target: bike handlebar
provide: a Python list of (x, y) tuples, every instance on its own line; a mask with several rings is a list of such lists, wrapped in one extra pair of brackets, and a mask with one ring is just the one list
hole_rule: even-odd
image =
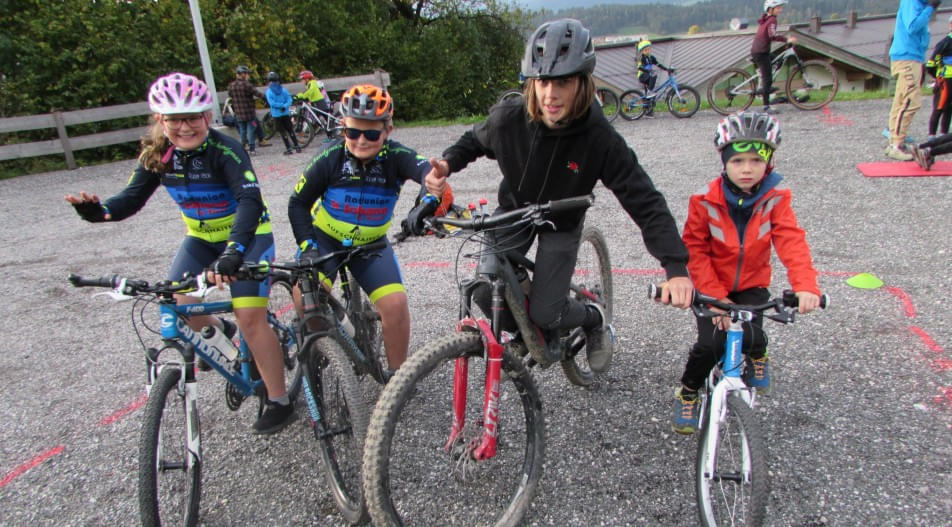
[(355, 257), (362, 257), (377, 256), (376, 252), (387, 247), (387, 241), (384, 237), (373, 242), (363, 245), (347, 247), (336, 251), (332, 251), (323, 255), (318, 258), (305, 261), (294, 261), (268, 264), (271, 268), (288, 271), (295, 273), (308, 272), (312, 270), (316, 270), (320, 271), (319, 267), (324, 263), (340, 256), (345, 256), (340, 266), (344, 265), (351, 259)]
[[(98, 287), (112, 289), (117, 293), (124, 296), (136, 296), (142, 294), (153, 294), (163, 296), (188, 293), (207, 289), (208, 284), (204, 280), (204, 272), (198, 276), (186, 275), (179, 281), (165, 280), (156, 282), (152, 284), (144, 280), (128, 278), (117, 274), (98, 277), (86, 277), (70, 273), (67, 278), (74, 287)], [(246, 264), (241, 266), (235, 274), (236, 278), (240, 280), (254, 280), (259, 281), (269, 277), (269, 263), (253, 264)]]
[(479, 216), (469, 219), (462, 219), (442, 217), (433, 217), (427, 220), (439, 225), (448, 225), (476, 232), (526, 220), (541, 220), (546, 213), (561, 213), (588, 209), (594, 202), (594, 195), (585, 195), (550, 201), (542, 204), (534, 204), (497, 214)]
[[(780, 297), (771, 298), (768, 302), (758, 305), (746, 305), (723, 302), (716, 298), (705, 295), (695, 290), (692, 299), (692, 309), (696, 316), (703, 318), (711, 318), (728, 314), (734, 319), (738, 319), (741, 312), (755, 313), (782, 323), (792, 323), (794, 314), (793, 309), (799, 307), (799, 300), (794, 291), (785, 289)], [(661, 288), (654, 284), (649, 284), (649, 298), (657, 300), (661, 295)], [(820, 294), (820, 308), (825, 309), (829, 303), (829, 296), (825, 294)], [(727, 313), (721, 313), (711, 310), (709, 305), (723, 310)], [(766, 313), (771, 309), (775, 310), (776, 314)]]

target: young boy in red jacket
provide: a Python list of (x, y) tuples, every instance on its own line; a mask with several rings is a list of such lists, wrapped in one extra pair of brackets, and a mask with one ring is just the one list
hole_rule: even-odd
[[(682, 237), (689, 252), (688, 269), (697, 291), (725, 302), (760, 305), (770, 299), (768, 288), (771, 280), (771, 244), (788, 272), (788, 278), (799, 300), (799, 313), (807, 313), (819, 306), (819, 288), (804, 230), (799, 226), (791, 205), (792, 195), (789, 189), (777, 187), (783, 177), (773, 170), (771, 159), (780, 141), (780, 123), (770, 114), (755, 112), (739, 112), (724, 118), (717, 127), (715, 143), (725, 166), (720, 177), (710, 182), (704, 192), (691, 196), (688, 216)], [(690, 352), (676, 397), (673, 430), (679, 433), (691, 435), (698, 427), (698, 390), (703, 384), (724, 345), (729, 317), (697, 318), (698, 338)], [(755, 318), (744, 335), (743, 350), (748, 356), (753, 370), (747, 380), (749, 385), (763, 392), (769, 388), (767, 337), (763, 331), (761, 318)]]

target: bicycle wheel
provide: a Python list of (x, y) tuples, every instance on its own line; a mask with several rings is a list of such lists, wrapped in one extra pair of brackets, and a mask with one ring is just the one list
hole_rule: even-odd
[[(454, 334), (435, 340), (410, 356), (387, 385), (373, 413), (364, 456), (364, 489), (371, 516), (375, 525), (442, 525), (471, 523), (502, 526), (517, 525), (526, 514), (542, 473), (544, 454), (544, 420), (539, 393), (532, 377), (521, 361), (508, 352), (503, 354), (497, 427), (498, 449), (491, 459), (475, 461), (470, 454), (481, 438), (486, 364), (480, 334), (468, 332)], [(461, 434), (451, 445), (447, 445), (452, 417), (454, 374), (459, 359), (468, 359), (466, 404), (467, 416)]]
[(361, 458), (369, 417), (369, 407), (364, 399), (354, 372), (353, 366), (335, 339), (326, 337), (316, 340), (307, 353), (305, 391), (314, 437), (319, 443), (325, 476), (338, 509), (346, 522), (353, 524), (366, 522), (367, 516), (361, 490)]
[[(571, 287), (575, 300), (586, 303), (597, 302), (603, 307), (610, 324), (613, 311), (612, 303), (613, 299), (612, 273), (607, 243), (601, 232), (593, 227), (587, 227), (583, 230)], [(595, 375), (591, 370), (583, 353), (561, 361), (564, 374), (571, 383), (580, 386), (590, 386), (595, 380)], [(572, 349), (581, 347), (575, 344)]]
[[(201, 446), (198, 413), (194, 398), (187, 399), (179, 384), (182, 372), (181, 368), (170, 365), (163, 369), (152, 386), (145, 409), (139, 443), (138, 466), (138, 492), (140, 519), (143, 525), (152, 526), (178, 524), (192, 526), (198, 524), (199, 506), (201, 491)], [(186, 404), (192, 404), (191, 412), (186, 411)], [(190, 442), (189, 433), (194, 434)]]
[(596, 97), (607, 120), (610, 122), (614, 121), (618, 115), (620, 107), (617, 94), (611, 90), (606, 88), (597, 88), (595, 92)]
[(371, 360), (377, 362), (384, 371), (389, 365), (385, 352), (383, 341), (380, 316), (376, 309), (355, 279), (350, 275), (347, 286), (350, 292), (350, 304), (347, 308), (347, 313), (355, 329), (355, 339), (359, 348), (366, 353)]
[(282, 351), (285, 364), (285, 382), (289, 398), (293, 400), (297, 399), (302, 382), (303, 368), (300, 353), (300, 343), (295, 327), (297, 315), (293, 301), (293, 287), (288, 276), (282, 275), (274, 275), (268, 300), (269, 324), (276, 333)]
[(799, 109), (806, 110), (817, 110), (832, 101), (838, 90), (838, 78), (835, 70), (828, 62), (820, 60), (809, 60), (803, 62), (800, 67), (793, 67), (789, 72), (786, 82), (785, 89), (789, 102)]
[[(700, 431), (696, 472), (696, 487), (699, 516), (702, 525), (707, 527), (720, 526), (759, 526), (763, 524), (768, 493), (766, 450), (763, 434), (752, 409), (735, 393), (727, 396), (727, 413), (725, 421), (720, 425), (718, 436), (713, 444), (706, 440), (709, 432), (711, 409), (708, 396), (707, 407)], [(715, 470), (713, 474), (705, 473), (704, 466), (709, 458), (713, 458)]]
[(636, 120), (641, 118), (647, 110), (647, 104), (653, 104), (653, 101), (646, 100), (643, 93), (637, 89), (633, 89), (625, 92), (620, 96), (620, 112), (622, 117), (627, 120)]
[(698, 111), (700, 104), (700, 94), (696, 89), (690, 86), (680, 85), (679, 88), (680, 97), (676, 96), (674, 91), (669, 92), (666, 102), (670, 113), (676, 117), (681, 118), (688, 118), (694, 115)]
[(306, 115), (307, 110), (300, 108), (297, 114), (292, 114), (292, 128), (297, 138), (299, 144), (301, 148), (307, 147), (313, 139), (316, 133), (315, 126)]
[(750, 107), (756, 94), (756, 73), (752, 76), (742, 69), (729, 68), (717, 73), (708, 86), (707, 97), (712, 109), (723, 115), (728, 115), (737, 111), (745, 110)]
[(524, 96), (523, 90), (519, 89), (511, 89), (513, 90), (508, 90), (502, 93), (498, 99), (496, 104), (516, 98), (520, 98)]
[(276, 131), (275, 123), (271, 114), (269, 110), (264, 116), (264, 117), (259, 120), (261, 125), (262, 129), (263, 136), (265, 140), (269, 140), (275, 135)]

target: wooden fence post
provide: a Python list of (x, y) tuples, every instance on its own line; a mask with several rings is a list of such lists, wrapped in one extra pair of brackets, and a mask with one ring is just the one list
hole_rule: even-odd
[(77, 168), (70, 145), (69, 138), (67, 134), (62, 113), (58, 111), (54, 111), (53, 116), (57, 131), (65, 156), (68, 168), (72, 170)]

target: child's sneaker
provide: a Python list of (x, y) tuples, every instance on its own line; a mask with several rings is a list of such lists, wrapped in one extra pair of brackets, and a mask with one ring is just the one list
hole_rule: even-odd
[(757, 389), (758, 393), (762, 395), (768, 394), (770, 389), (769, 359), (766, 353), (764, 356), (756, 359), (751, 359), (751, 361), (747, 384), (751, 387)]
[(597, 374), (606, 372), (610, 365), (613, 354), (614, 334), (614, 330), (612, 326), (608, 321), (604, 310), (602, 306), (593, 303), (589, 305), (596, 309), (601, 317), (601, 323), (597, 326), (590, 328), (585, 331), (586, 341), (586, 348), (587, 358), (591, 371)]
[(919, 148), (918, 146), (912, 145), (910, 149), (914, 159), (917, 164), (926, 171), (930, 170), (934, 160), (933, 156), (931, 154), (931, 149), (928, 147)]
[(900, 161), (909, 161), (913, 160), (913, 155), (907, 152), (903, 147), (894, 145), (891, 142), (886, 148), (884, 152), (885, 156), (892, 159)]
[(685, 393), (683, 386), (676, 391), (676, 396), (674, 417), (672, 423), (672, 427), (673, 431), (680, 434), (689, 435), (695, 433), (698, 427), (699, 413), (699, 400), (697, 391)]

